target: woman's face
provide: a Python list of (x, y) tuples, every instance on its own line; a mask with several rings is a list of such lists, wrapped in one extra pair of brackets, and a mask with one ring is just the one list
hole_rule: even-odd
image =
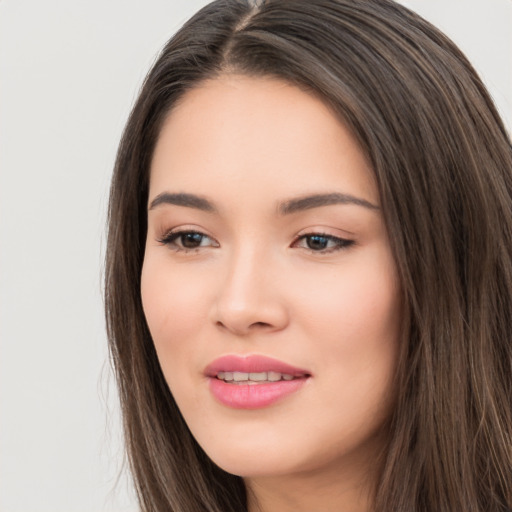
[(152, 160), (148, 209), (148, 231), (142, 275), (143, 307), (166, 381), (191, 431), (211, 459), (226, 471), (249, 478), (340, 471), (359, 463), (373, 463), (393, 401), (392, 381), (396, 366), (400, 318), (399, 285), (372, 172), (353, 137), (326, 106), (317, 98), (279, 80), (228, 75), (206, 82), (186, 94), (164, 123)]

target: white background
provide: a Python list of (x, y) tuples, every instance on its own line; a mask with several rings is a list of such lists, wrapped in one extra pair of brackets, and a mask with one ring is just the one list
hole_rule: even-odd
[[(111, 378), (106, 349), (101, 292), (105, 213), (110, 175), (120, 134), (142, 79), (161, 46), (190, 15), (207, 2), (199, 0), (0, 0), (0, 512), (131, 512), (137, 510), (127, 477), (117, 478), (122, 466), (122, 444), (114, 384)], [(406, 3), (446, 31), (469, 56), (489, 87), (510, 129), (512, 125), (512, 0), (410, 0)]]

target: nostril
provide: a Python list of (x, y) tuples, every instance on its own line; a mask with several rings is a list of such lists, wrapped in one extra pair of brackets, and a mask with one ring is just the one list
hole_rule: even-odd
[(251, 323), (250, 327), (269, 327), (270, 325), (270, 324), (263, 322), (256, 322), (252, 324)]
[(235, 332), (239, 334), (247, 334), (252, 331), (260, 329), (268, 329), (273, 327), (270, 323), (262, 322), (256, 322), (252, 323), (245, 327), (240, 325), (227, 324), (219, 320), (216, 322), (216, 326), (220, 328), (229, 330)]

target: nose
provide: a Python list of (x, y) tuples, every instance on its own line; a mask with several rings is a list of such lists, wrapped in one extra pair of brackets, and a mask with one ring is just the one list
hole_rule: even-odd
[(240, 251), (238, 255), (234, 255), (226, 266), (226, 270), (219, 280), (218, 291), (212, 310), (214, 323), (220, 328), (228, 331), (238, 336), (247, 336), (254, 333), (273, 332), (285, 328), (289, 321), (288, 311), (277, 269), (268, 259), (259, 254)]

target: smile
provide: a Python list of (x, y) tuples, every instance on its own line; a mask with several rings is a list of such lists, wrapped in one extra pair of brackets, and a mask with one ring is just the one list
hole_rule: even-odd
[(264, 356), (255, 355), (247, 356), (228, 355), (215, 360), (205, 369), (205, 374), (208, 378), (210, 391), (215, 399), (222, 404), (231, 408), (240, 409), (258, 409), (267, 407), (279, 401), (300, 390), (305, 383), (310, 379), (311, 373), (278, 360)]
[(249, 385), (254, 384), (258, 384), (268, 382), (277, 382), (282, 380), (287, 381), (293, 380), (295, 377), (289, 374), (285, 374), (278, 372), (270, 371), (268, 372), (253, 372), (249, 373), (245, 372), (219, 372), (217, 375), (217, 379), (236, 384), (245, 384)]

